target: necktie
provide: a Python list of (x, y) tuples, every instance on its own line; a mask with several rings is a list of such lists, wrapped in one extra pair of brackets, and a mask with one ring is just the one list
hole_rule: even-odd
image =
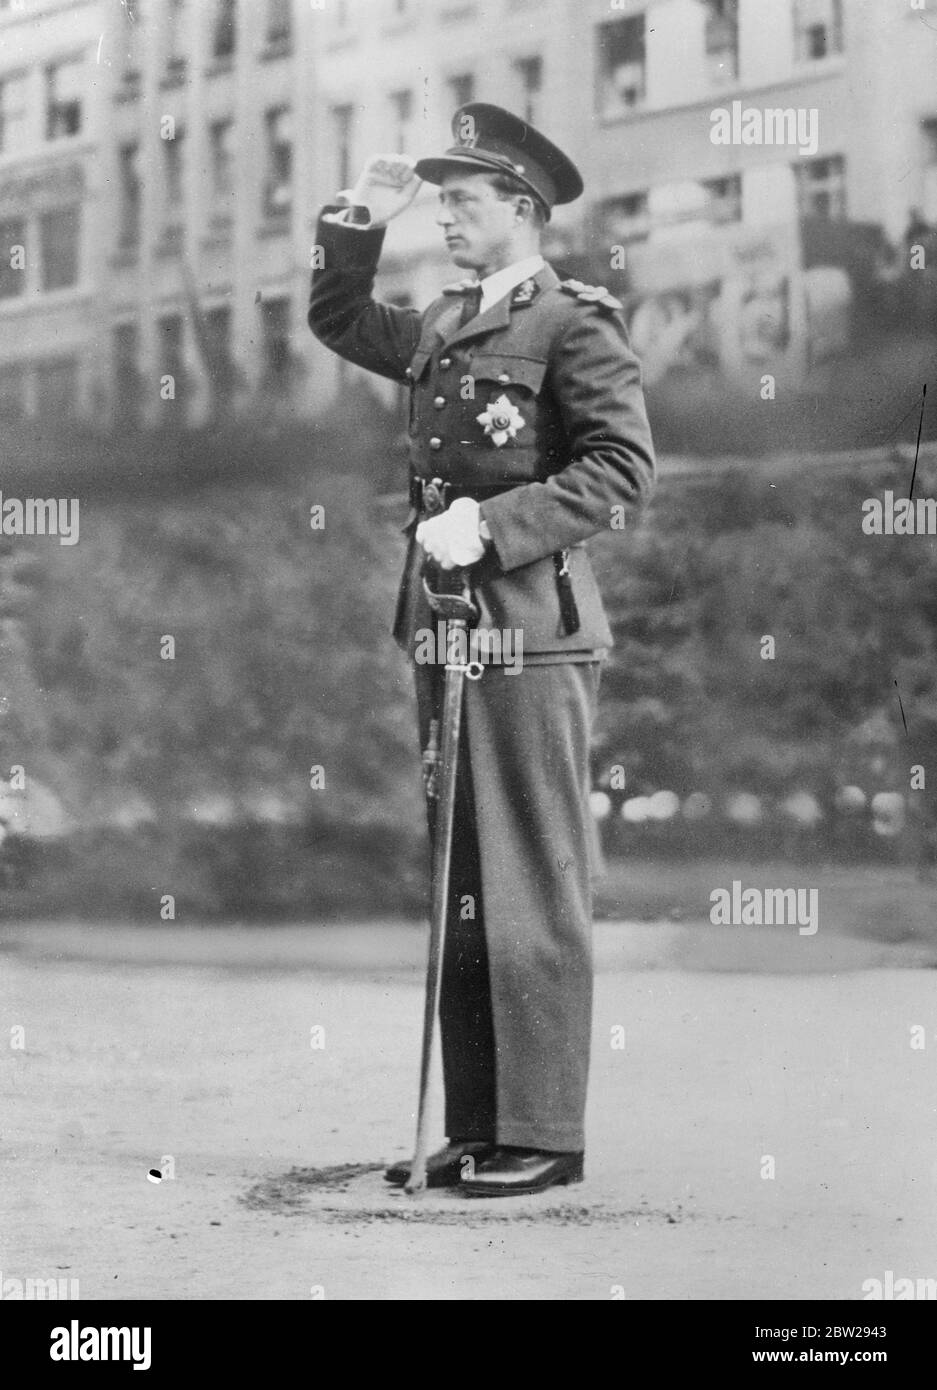
[(482, 296), (481, 284), (479, 283), (465, 291), (459, 327), (464, 326), (478, 315)]

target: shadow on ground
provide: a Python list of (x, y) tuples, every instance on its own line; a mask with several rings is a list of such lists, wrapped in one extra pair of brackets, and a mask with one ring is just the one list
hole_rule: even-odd
[(644, 1201), (635, 1208), (596, 1200), (582, 1200), (581, 1194), (589, 1194), (587, 1185), (573, 1189), (558, 1187), (536, 1195), (507, 1199), (490, 1199), (462, 1196), (457, 1189), (433, 1190), (414, 1196), (383, 1182), (383, 1164), (341, 1164), (320, 1168), (297, 1168), (256, 1181), (238, 1200), (247, 1209), (279, 1216), (303, 1215), (328, 1224), (368, 1223), (386, 1221), (474, 1227), (493, 1224), (530, 1223), (561, 1226), (643, 1222), (676, 1225), (695, 1217), (677, 1202), (672, 1209), (653, 1209)]

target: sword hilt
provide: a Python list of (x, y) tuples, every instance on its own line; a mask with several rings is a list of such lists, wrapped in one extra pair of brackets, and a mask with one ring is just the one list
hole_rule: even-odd
[(434, 613), (447, 621), (463, 621), (468, 628), (477, 622), (479, 614), (478, 606), (473, 595), (469, 571), (463, 568), (444, 570), (428, 560), (423, 569), (422, 583), (427, 602)]

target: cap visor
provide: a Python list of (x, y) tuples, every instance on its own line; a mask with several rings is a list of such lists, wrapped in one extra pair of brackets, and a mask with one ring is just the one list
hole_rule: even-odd
[(469, 156), (447, 156), (418, 160), (413, 169), (419, 178), (433, 184), (440, 184), (446, 175), (471, 170), (482, 172), (497, 172), (499, 166), (493, 161), (487, 161)]

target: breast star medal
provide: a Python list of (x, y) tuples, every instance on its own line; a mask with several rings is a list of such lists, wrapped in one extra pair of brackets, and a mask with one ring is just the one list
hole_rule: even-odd
[(517, 408), (503, 393), (496, 401), (490, 402), (486, 410), (476, 417), (495, 446), (500, 448), (509, 438), (513, 439), (526, 422)]

